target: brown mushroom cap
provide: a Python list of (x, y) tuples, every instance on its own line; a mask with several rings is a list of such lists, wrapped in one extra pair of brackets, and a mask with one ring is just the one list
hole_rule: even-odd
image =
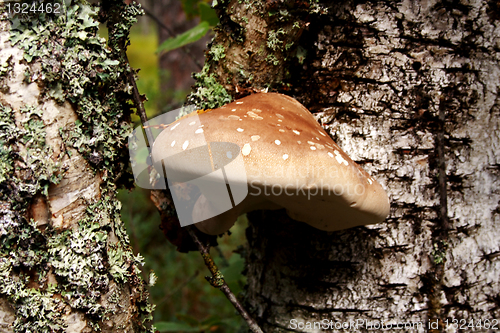
[[(161, 169), (161, 160), (170, 159), (167, 175), (172, 182), (183, 182), (219, 170), (239, 156), (241, 172), (226, 172), (226, 183), (231, 186), (247, 186), (248, 194), (242, 201), (234, 200), (235, 205), (224, 212), (196, 224), (201, 231), (210, 234), (220, 234), (229, 229), (240, 214), (257, 209), (272, 209), (285, 208), (290, 217), (322, 230), (331, 231), (382, 222), (389, 213), (389, 201), (386, 193), (379, 183), (348, 157), (328, 135), (305, 107), (291, 97), (275, 93), (258, 93), (241, 99), (216, 109), (179, 119), (164, 130), (155, 141), (152, 151), (153, 160), (157, 169)], [(208, 211), (220, 212), (220, 206), (210, 186), (203, 187), (192, 210), (193, 217), (202, 216)], [(226, 150), (211, 149), (217, 143), (236, 144), (223, 147), (231, 150), (226, 158), (218, 152)]]

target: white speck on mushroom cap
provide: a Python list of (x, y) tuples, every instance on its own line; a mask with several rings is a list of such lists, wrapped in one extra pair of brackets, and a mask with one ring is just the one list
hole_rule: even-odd
[(184, 150), (186, 150), (187, 146), (188, 148), (189, 142), (188, 140), (187, 140), (183, 143), (182, 148)]
[(293, 131), (296, 135), (300, 135), (300, 132), (296, 130), (293, 130)]
[(234, 112), (238, 109), (233, 109), (230, 111)]
[(171, 148), (172, 147), (175, 145), (176, 141), (174, 139), (171, 144)]
[(194, 121), (188, 124), (191, 126), (193, 125), (196, 124), (196, 121)]
[(278, 113), (276, 113), (276, 116), (281, 119), (284, 119), (284, 116)]
[(310, 145), (314, 145), (315, 143), (311, 141), (307, 141), (308, 144)]
[(260, 139), (260, 136), (258, 135), (253, 135), (252, 137), (251, 135), (251, 140), (254, 141), (256, 141)]
[(246, 143), (243, 147), (241, 151), (243, 156), (247, 156), (249, 155), (251, 151), (251, 147), (250, 144)]
[(276, 140), (274, 141), (276, 145), (280, 145), (281, 143), (281, 141), (280, 140)]
[(229, 114), (228, 119), (233, 120), (240, 120), (240, 117), (235, 115), (230, 115)]
[(333, 158), (335, 156), (330, 152), (328, 152), (328, 155)]
[(202, 128), (198, 128), (195, 132), (197, 134), (203, 133), (204, 130)]
[(283, 160), (287, 160), (289, 156), (287, 155), (289, 154), (285, 154), (282, 156)]
[(180, 125), (180, 122), (178, 122), (178, 123), (171, 127), (170, 129), (171, 131), (175, 129), (176, 127)]
[(311, 151), (312, 150), (316, 150), (316, 147), (314, 146), (310, 146)]
[(279, 129), (279, 133), (280, 132), (284, 133), (286, 131), (283, 129)]
[(237, 102), (235, 103), (237, 104), (243, 104), (243, 102), (241, 101)]
[(336, 149), (334, 152), (336, 156), (335, 157), (337, 161), (339, 164), (343, 164), (347, 166), (348, 166), (348, 163)]
[(243, 132), (245, 130), (241, 128), (237, 128), (238, 133), (239, 132)]
[(255, 119), (256, 120), (261, 120), (265, 119), (254, 112), (253, 111), (249, 111), (247, 112), (248, 116), (249, 116)]

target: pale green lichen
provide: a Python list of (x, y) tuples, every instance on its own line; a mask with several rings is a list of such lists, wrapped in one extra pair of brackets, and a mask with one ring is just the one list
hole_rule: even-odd
[[(200, 72), (193, 75), (196, 80), (195, 91), (188, 96), (188, 103), (193, 104), (200, 109), (213, 109), (228, 103), (232, 100), (230, 95), (222, 85), (218, 83), (217, 76), (213, 73), (209, 74), (209, 65), (206, 63)], [(211, 47), (208, 53), (208, 58), (212, 62), (218, 62), (225, 58), (225, 49), (223, 45), (217, 44)]]
[[(108, 317), (113, 311), (101, 305), (101, 297), (108, 291), (111, 279), (118, 283), (128, 283), (135, 294), (138, 310), (135, 325), (143, 331), (147, 331), (146, 322), (152, 318), (153, 305), (149, 304), (144, 282), (140, 277), (141, 257), (133, 255), (125, 229), (120, 217), (120, 204), (113, 194), (120, 181), (131, 183), (132, 176), (125, 170), (128, 163), (126, 152), (127, 137), (130, 132), (129, 116), (132, 110), (130, 87), (125, 79), (131, 70), (123, 61), (123, 41), (141, 8), (135, 5), (126, 6), (116, 1), (118, 22), (110, 31), (110, 47), (106, 47), (104, 38), (98, 37), (97, 8), (82, 1), (65, 0), (66, 12), (62, 15), (34, 15), (25, 20), (14, 17), (11, 22), (11, 43), (24, 51), (24, 61), (29, 64), (36, 62), (40, 66), (29, 66), (25, 74), (26, 83), (36, 82), (41, 89), (40, 99), (53, 98), (59, 102), (72, 101), (80, 120), (59, 130), (65, 147), (76, 149), (102, 177), (99, 201), (89, 205), (77, 227), (69, 230), (55, 230), (49, 225), (40, 228), (35, 221), (26, 220), (27, 210), (33, 197), (41, 195), (46, 201), (49, 185), (58, 183), (65, 174), (60, 165), (63, 154), (53, 161), (51, 148), (46, 143), (46, 131), (41, 109), (30, 104), (20, 108), (21, 124), (16, 124), (11, 107), (0, 106), (0, 293), (12, 302), (16, 311), (15, 332), (64, 332), (63, 309), (68, 305), (89, 315)], [(0, 76), (7, 76), (12, 67), (0, 66)], [(53, 285), (48, 283), (50, 273), (57, 283)], [(100, 323), (88, 321), (98, 331)], [(119, 301), (119, 294), (111, 298)], [(71, 156), (71, 149), (67, 149), (66, 154)], [(34, 276), (28, 272), (38, 272)]]
[(282, 46), (283, 45), (283, 41), (279, 39), (281, 35), (282, 36), (286, 34), (285, 30), (283, 28), (279, 28), (279, 29), (275, 31), (273, 30), (269, 31), (268, 36), (268, 38), (266, 44), (268, 48), (274, 51), (275, 51), (279, 50)]
[(12, 142), (15, 141), (18, 136), (18, 129), (15, 123), (12, 111), (11, 109), (0, 104), (0, 184), (6, 181), (9, 176), (13, 171), (13, 153), (11, 147), (8, 145)]
[(16, 264), (14, 260), (9, 260), (4, 257), (0, 257), (0, 276), (2, 279), (0, 286), (0, 293), (8, 296), (12, 301), (16, 302), (17, 308), (17, 315), (13, 325), (14, 332), (33, 332), (48, 333), (62, 331), (65, 326), (61, 314), (64, 308), (64, 304), (59, 299), (54, 297), (57, 292), (55, 285), (48, 284), (44, 290), (27, 287), (31, 277), (23, 275), (14, 278), (12, 273)]
[(295, 55), (300, 64), (304, 64), (303, 63), (307, 55), (307, 50), (301, 46), (298, 46), (296, 50), (296, 51)]
[[(61, 315), (64, 304), (57, 298), (53, 297), (58, 291), (56, 286), (47, 283), (47, 279), (42, 273), (39, 277), (37, 283), (46, 287), (38, 288), (29, 287), (30, 282), (34, 282), (28, 274), (24, 273), (18, 274), (17, 271), (28, 271), (46, 265), (48, 256), (45, 250), (45, 237), (36, 227), (34, 222), (29, 223), (18, 216), (11, 216), (17, 222), (10, 226), (10, 232), (2, 235), (2, 245), (0, 253), (0, 293), (8, 297), (16, 306), (16, 317), (13, 326), (15, 332), (38, 332), (45, 333), (62, 331), (64, 324)], [(4, 209), (0, 223), (4, 226), (6, 214)]]
[(0, 66), (0, 77), (5, 75), (8, 72), (9, 68), (9, 63), (12, 57), (11, 55), (7, 60), (7, 61), (1, 63)]
[(266, 61), (276, 66), (280, 64), (280, 62), (278, 58), (273, 54), (268, 54), (266, 58)]
[(226, 90), (217, 80), (215, 74), (208, 74), (209, 67), (206, 63), (201, 72), (194, 75), (196, 80), (195, 91), (188, 98), (188, 102), (195, 105), (201, 109), (213, 109), (229, 103), (232, 99), (228, 92)]
[(448, 247), (448, 246), (447, 242), (443, 241), (439, 241), (433, 244), (433, 249), (431, 252), (431, 256), (433, 260), (434, 264), (439, 265), (439, 264), (443, 264), (446, 258), (446, 251)]
[(218, 44), (213, 46), (212, 46), (210, 50), (209, 51), (209, 55), (211, 55), (212, 59), (217, 62), (224, 58), (225, 58), (225, 49), (223, 45)]

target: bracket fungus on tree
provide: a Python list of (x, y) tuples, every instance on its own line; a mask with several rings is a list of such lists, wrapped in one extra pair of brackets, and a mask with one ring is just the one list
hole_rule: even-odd
[[(165, 171), (171, 188), (176, 196), (184, 199), (183, 212), (189, 214), (188, 224), (196, 223), (196, 227), (203, 232), (214, 235), (223, 233), (231, 227), (239, 215), (257, 209), (276, 209), (285, 208), (291, 218), (304, 222), (320, 230), (333, 231), (382, 222), (389, 213), (389, 202), (387, 194), (379, 183), (348, 157), (328, 135), (305, 107), (291, 97), (276, 93), (257, 93), (235, 101), (217, 109), (195, 112), (174, 122), (159, 134), (153, 145), (152, 158), (158, 172)], [(176, 208), (179, 213), (179, 206), (176, 201)]]

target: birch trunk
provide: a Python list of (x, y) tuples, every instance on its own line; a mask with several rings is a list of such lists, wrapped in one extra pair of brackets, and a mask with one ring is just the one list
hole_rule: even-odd
[[(51, 6), (51, 14), (30, 11), (27, 15), (10, 15), (5, 1), (0, 7), (0, 291), (0, 332), (145, 332), (152, 311), (144, 281), (140, 277), (141, 257), (133, 255), (120, 215), (120, 204), (115, 197), (116, 187), (131, 183), (127, 172), (128, 160), (126, 144), (129, 131), (130, 99), (126, 78), (130, 70), (120, 57), (119, 42), (114, 37), (118, 31), (110, 29), (109, 44), (116, 43), (108, 49), (105, 40), (97, 36), (99, 8), (81, 2), (56, 9)], [(100, 14), (116, 25), (125, 41), (129, 29), (139, 11), (137, 7), (108, 2), (110, 9)], [(10, 2), (11, 14), (17, 8)]]
[(500, 119), (500, 31), (498, 2), (404, 1), (342, 1), (311, 5), (307, 2), (217, 1), (221, 24), (210, 50), (205, 72), (213, 76), (234, 96), (243, 90), (269, 88), (295, 97), (311, 110), (345, 152), (380, 182), (391, 196), (391, 213), (384, 223), (330, 233), (323, 232), (289, 219), (283, 211), (249, 213), (248, 245), (246, 253), (248, 285), (246, 301), (265, 332), (383, 331), (382, 325), (407, 324), (406, 331), (428, 332), (472, 330), (469, 324), (473, 322), (475, 331), (488, 332), (500, 327), (500, 228)]

